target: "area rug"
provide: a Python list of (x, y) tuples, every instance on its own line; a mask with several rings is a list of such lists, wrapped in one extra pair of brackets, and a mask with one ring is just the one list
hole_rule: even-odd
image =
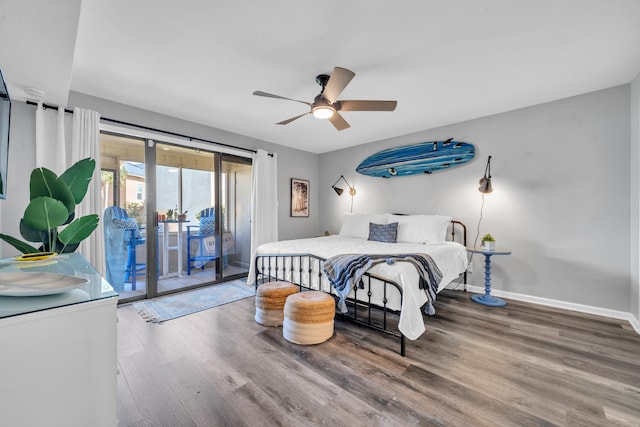
[(133, 306), (144, 319), (148, 322), (158, 323), (173, 319), (214, 307), (249, 297), (255, 295), (255, 288), (246, 284), (246, 282), (239, 280), (229, 282), (210, 286), (196, 290), (134, 303)]

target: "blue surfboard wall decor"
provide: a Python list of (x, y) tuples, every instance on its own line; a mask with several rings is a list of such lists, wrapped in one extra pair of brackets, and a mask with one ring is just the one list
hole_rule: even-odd
[(418, 174), (427, 174), (461, 165), (471, 160), (474, 156), (475, 149), (473, 144), (448, 139), (443, 141), (424, 142), (382, 150), (368, 157), (359, 164), (355, 171), (365, 175), (386, 178)]

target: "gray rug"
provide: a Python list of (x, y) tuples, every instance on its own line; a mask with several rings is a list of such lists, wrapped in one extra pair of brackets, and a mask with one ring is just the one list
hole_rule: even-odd
[(146, 321), (157, 323), (176, 318), (249, 297), (255, 296), (255, 287), (247, 285), (245, 281), (239, 280), (233, 281), (210, 286), (204, 288), (163, 297), (155, 298), (151, 300), (146, 300), (134, 303), (133, 306)]

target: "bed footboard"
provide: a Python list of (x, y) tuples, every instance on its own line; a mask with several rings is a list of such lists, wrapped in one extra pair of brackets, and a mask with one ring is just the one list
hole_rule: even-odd
[[(346, 301), (349, 312), (342, 314), (337, 311), (337, 315), (350, 321), (387, 334), (400, 339), (400, 354), (405, 357), (405, 337), (397, 328), (397, 320), (399, 316), (399, 310), (393, 309), (388, 305), (392, 297), (398, 303), (398, 307), (402, 307), (402, 288), (396, 283), (376, 275), (365, 273), (360, 281), (355, 285)], [(323, 264), (325, 259), (312, 254), (304, 254), (265, 254), (256, 256), (255, 263), (255, 286), (268, 281), (287, 281), (298, 285), (301, 291), (308, 290), (321, 290), (339, 299), (323, 271)]]

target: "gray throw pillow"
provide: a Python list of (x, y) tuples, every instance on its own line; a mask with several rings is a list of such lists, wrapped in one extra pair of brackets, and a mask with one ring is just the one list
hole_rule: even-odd
[(368, 240), (372, 241), (376, 241), (390, 243), (396, 243), (397, 239), (397, 232), (398, 222), (387, 224), (376, 224), (369, 222), (369, 233)]

